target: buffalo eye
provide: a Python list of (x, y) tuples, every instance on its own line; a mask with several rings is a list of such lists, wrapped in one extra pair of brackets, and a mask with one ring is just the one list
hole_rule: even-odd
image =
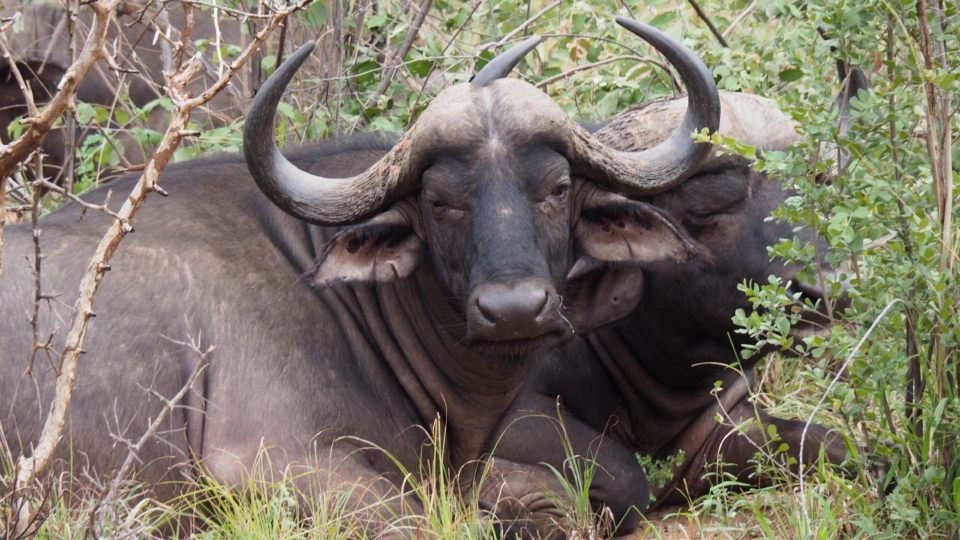
[(570, 190), (570, 184), (560, 184), (551, 192), (550, 196), (556, 198), (559, 202), (564, 202)]
[(428, 205), (431, 212), (436, 218), (441, 218), (447, 220), (456, 218), (463, 215), (464, 211), (449, 204), (440, 199), (428, 200)]
[(554, 187), (554, 188), (544, 199), (539, 205), (542, 211), (547, 212), (558, 209), (565, 204), (570, 192), (571, 186), (569, 180), (564, 180), (564, 181)]
[(684, 221), (686, 225), (696, 229), (704, 229), (714, 224), (715, 219), (724, 212), (720, 212), (708, 210), (699, 210), (695, 211), (686, 212)]

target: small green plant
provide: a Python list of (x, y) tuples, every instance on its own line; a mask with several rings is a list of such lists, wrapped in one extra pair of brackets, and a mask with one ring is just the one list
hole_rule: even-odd
[[(662, 488), (674, 478), (674, 469), (682, 465), (684, 461), (685, 453), (681, 448), (676, 454), (657, 460), (653, 456), (636, 453), (635, 456), (645, 473), (648, 485), (655, 488)], [(657, 498), (651, 493), (650, 497), (651, 503)]]

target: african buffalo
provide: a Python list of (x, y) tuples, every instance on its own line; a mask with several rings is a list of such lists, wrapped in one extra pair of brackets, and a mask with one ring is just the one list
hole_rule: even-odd
[[(624, 477), (620, 489), (625, 489), (638, 463), (623, 456), (636, 451), (660, 460), (684, 452), (682, 463), (674, 468), (674, 477), (663, 489), (653, 489), (657, 504), (682, 502), (705, 493), (715, 477), (706, 465), (720, 461), (731, 465), (723, 470), (750, 484), (760, 481), (749, 475), (757, 448), (767, 448), (767, 426), (775, 426), (780, 439), (772, 447), (789, 444), (788, 456), (798, 457), (804, 422), (773, 417), (748, 400), (760, 354), (738, 364), (738, 353), (748, 338), (736, 332), (731, 318), (738, 307), (750, 311), (750, 304), (737, 286), (747, 280), (764, 284), (772, 274), (791, 284), (790, 292), (824, 304), (820, 288), (798, 280), (798, 266), (769, 258), (767, 247), (798, 234), (802, 241), (813, 241), (809, 229), (794, 233), (793, 225), (767, 219), (791, 194), (780, 181), (754, 171), (747, 159), (725, 155), (708, 157), (690, 178), (676, 188), (642, 199), (667, 213), (694, 241), (703, 255), (687, 266), (665, 263), (634, 270), (633, 286), (640, 303), (630, 318), (566, 344), (557, 354), (544, 354), (532, 370), (525, 386), (502, 423), (497, 457), (524, 463), (549, 463), (558, 468), (568, 459), (557, 437), (558, 406), (572, 450), (582, 456), (596, 454), (599, 468)], [(782, 150), (799, 140), (793, 124), (770, 100), (750, 94), (721, 92), (721, 133), (762, 150)], [(688, 102), (686, 98), (654, 102), (637, 111), (622, 112), (595, 134), (598, 140), (623, 150), (637, 151), (662, 141), (677, 123)], [(804, 447), (804, 464), (816, 462), (822, 443), (827, 461), (838, 464), (844, 461), (847, 450), (840, 436), (819, 425), (811, 425)], [(619, 488), (606, 486), (590, 492), (596, 506), (623, 507)], [(794, 329), (798, 337), (812, 331), (826, 331), (827, 316), (812, 315)], [(854, 95), (866, 79), (856, 70), (847, 95)], [(734, 426), (754, 418), (760, 419), (738, 437)], [(821, 239), (821, 254), (828, 248)]]
[[(246, 163), (230, 155), (170, 166), (159, 182), (171, 196), (149, 202), (137, 217), (136, 230), (117, 251), (97, 299), (98, 315), (91, 324), (65, 436), (92, 469), (104, 475), (115, 468), (126, 451), (110, 444), (105, 427), (140, 434), (159, 404), (144, 397), (144, 387), (170, 397), (183, 385), (197, 358), (173, 340), (190, 336), (217, 347), (207, 371), (169, 423), (165, 438), (142, 450), (139, 476), (161, 499), (173, 496), (177, 487), (161, 481), (194, 476), (196, 464), (223, 482), (238, 482), (265, 450), (275, 468), (313, 466), (322, 472), (303, 479), (313, 487), (365, 481), (376, 499), (405, 485), (399, 465), (416, 474), (423, 452), (430, 452), (429, 425), (439, 418), (445, 430), (448, 468), (471, 476), (501, 416), (521, 386), (533, 349), (622, 317), (636, 304), (620, 281), (624, 269), (668, 259), (687, 261), (696, 255), (690, 243), (657, 210), (600, 188), (639, 196), (670, 189), (694, 170), (710, 148), (692, 143), (689, 132), (719, 126), (719, 103), (711, 74), (690, 50), (647, 26), (620, 21), (657, 48), (677, 67), (695, 100), (674, 137), (643, 152), (622, 152), (606, 147), (573, 122), (547, 96), (527, 83), (504, 77), (537, 40), (531, 40), (493, 61), (471, 82), (445, 89), (398, 141), (327, 142), (281, 155), (273, 141), (273, 115), (283, 90), (311, 50), (303, 48), (284, 63), (258, 93), (244, 125)], [(0, 296), (0, 403), (4, 435), (16, 452), (27, 449), (38, 433), (54, 372), (41, 352), (31, 379), (20, 381), (32, 346), (24, 316), (33, 309), (31, 230), (21, 226), (8, 229)], [(70, 205), (43, 219), (43, 294), (70, 295), (109, 218), (89, 214), (77, 225), (78, 207)], [(516, 518), (533, 532), (557, 512), (542, 489), (550, 486), (550, 471), (497, 461), (511, 497), (541, 500), (540, 511)], [(41, 319), (43, 333), (65, 325), (71, 309), (55, 301)], [(648, 495), (641, 470), (633, 478), (627, 504), (644, 504)], [(618, 267), (567, 278), (577, 264), (616, 263)], [(502, 490), (487, 485), (479, 497), (494, 502)], [(131, 187), (134, 177), (111, 185), (119, 193)], [(98, 203), (107, 195), (102, 188), (86, 197)], [(501, 514), (510, 521), (513, 507), (506, 503)], [(520, 469), (530, 474), (525, 484), (517, 480)]]

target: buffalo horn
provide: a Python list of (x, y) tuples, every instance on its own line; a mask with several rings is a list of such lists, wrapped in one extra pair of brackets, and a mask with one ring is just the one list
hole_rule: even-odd
[(533, 36), (487, 63), (481, 71), (472, 79), (471, 83), (481, 87), (485, 86), (493, 81), (506, 77), (526, 55), (530, 52), (540, 43), (541, 39), (539, 36)]
[(313, 50), (316, 42), (310, 40), (286, 60), (263, 85), (254, 98), (246, 118), (244, 129), (244, 152), (248, 168), (259, 187), (272, 202), (291, 215), (314, 224), (327, 226), (342, 225), (363, 221), (394, 202), (418, 189), (418, 181), (407, 170), (405, 157), (410, 146), (409, 137), (404, 135), (390, 152), (374, 165), (359, 175), (347, 178), (325, 178), (304, 172), (289, 162), (279, 151), (274, 140), (274, 115), (281, 96), (294, 75)]
[(649, 195), (665, 191), (681, 183), (691, 175), (711, 150), (712, 146), (708, 144), (696, 144), (690, 136), (692, 132), (706, 128), (715, 133), (719, 128), (721, 109), (718, 92), (711, 73), (696, 54), (684, 45), (652, 27), (624, 17), (617, 17), (616, 22), (649, 43), (667, 58), (679, 73), (688, 90), (688, 107), (680, 127), (666, 140), (652, 148), (637, 152), (621, 152), (606, 147), (600, 148), (585, 141), (583, 149), (588, 166), (605, 176), (596, 180), (615, 191), (634, 196)]

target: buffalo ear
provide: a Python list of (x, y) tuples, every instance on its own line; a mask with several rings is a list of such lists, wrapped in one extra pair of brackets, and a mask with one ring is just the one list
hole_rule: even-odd
[(576, 333), (584, 333), (625, 318), (635, 310), (642, 298), (643, 286), (643, 269), (654, 264), (681, 264), (689, 262), (699, 255), (698, 248), (685, 232), (661, 211), (646, 204), (608, 193), (599, 193), (586, 200), (574, 232), (578, 259), (568, 274), (563, 296), (563, 314), (570, 322)]
[(680, 226), (675, 224), (664, 212), (642, 202), (634, 201), (618, 195), (600, 193), (584, 202), (580, 218), (574, 230), (577, 251), (580, 257), (611, 263), (648, 264), (663, 261), (683, 263), (692, 261), (698, 255), (698, 250)]
[(364, 222), (341, 231), (327, 244), (315, 268), (304, 277), (315, 286), (325, 287), (345, 283), (388, 283), (408, 276), (425, 261), (426, 251), (424, 244), (415, 232), (406, 214), (394, 207)]
[(624, 319), (630, 315), (639, 304), (643, 289), (643, 272), (639, 266), (615, 266), (587, 263), (580, 269), (583, 273), (569, 279), (563, 293), (562, 314), (570, 323), (575, 333), (581, 335), (601, 327)]

